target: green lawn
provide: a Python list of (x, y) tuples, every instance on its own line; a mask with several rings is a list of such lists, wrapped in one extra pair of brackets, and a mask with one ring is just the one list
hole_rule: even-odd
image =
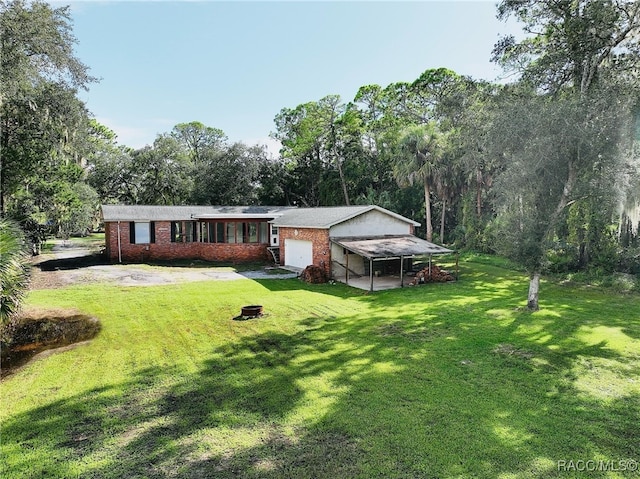
[[(340, 285), (305, 285), (296, 280), (209, 282), (144, 288), (95, 285), (32, 292), (27, 301), (32, 305), (76, 308), (102, 319), (103, 331), (90, 344), (34, 362), (2, 383), (2, 478), (281, 478), (446, 478), (639, 477), (631, 468), (640, 458), (640, 296), (587, 287), (542, 283), (540, 312), (524, 312), (527, 282), (522, 274), (490, 264), (462, 262), (460, 281), (369, 294)], [(266, 315), (258, 320), (234, 321), (242, 305), (264, 304)]]

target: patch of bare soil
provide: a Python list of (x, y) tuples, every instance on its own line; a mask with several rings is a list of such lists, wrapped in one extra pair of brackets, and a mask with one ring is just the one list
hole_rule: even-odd
[(493, 353), (504, 356), (511, 356), (522, 359), (528, 360), (534, 357), (534, 353), (528, 350), (518, 348), (513, 345), (509, 344), (499, 344), (493, 349)]
[(38, 268), (32, 268), (30, 286), (30, 288), (35, 290), (46, 289), (55, 289), (64, 287), (70, 284), (67, 277), (59, 271), (42, 271)]
[(101, 329), (100, 321), (96, 318), (83, 314), (76, 310), (52, 309), (31, 308), (23, 311), (12, 328), (9, 343), (1, 345), (1, 362), (0, 377), (4, 378), (13, 373), (31, 360), (45, 357), (55, 352), (66, 351), (95, 337)]
[(33, 257), (32, 262), (31, 280), (30, 289), (52, 289), (61, 288), (77, 282), (79, 273), (84, 270), (93, 266), (108, 264), (104, 255), (94, 251), (72, 245), (56, 244), (51, 253), (46, 253)]

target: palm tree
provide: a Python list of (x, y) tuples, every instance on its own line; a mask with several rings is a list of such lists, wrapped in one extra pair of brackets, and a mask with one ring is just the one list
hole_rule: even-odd
[(24, 236), (20, 228), (16, 223), (6, 219), (0, 219), (0, 282), (1, 286), (0, 307), (0, 324), (3, 341), (6, 332), (6, 328), (17, 313), (28, 288), (29, 280), (30, 264), (26, 252)]
[(460, 162), (455, 159), (452, 155), (444, 155), (442, 162), (435, 179), (436, 193), (442, 204), (440, 224), (440, 232), (439, 237), (441, 243), (444, 243), (445, 231), (445, 219), (448, 204), (452, 204), (460, 193), (463, 187), (463, 177)]
[(434, 121), (424, 124), (408, 126), (403, 132), (398, 143), (398, 154), (394, 166), (394, 176), (400, 187), (412, 185), (416, 182), (421, 182), (424, 190), (426, 229), (426, 239), (431, 242), (433, 235), (433, 228), (431, 214), (431, 192), (436, 182), (443, 158), (445, 137)]

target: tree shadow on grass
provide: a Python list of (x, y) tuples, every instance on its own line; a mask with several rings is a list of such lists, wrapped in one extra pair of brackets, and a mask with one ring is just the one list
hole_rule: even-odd
[(91, 266), (106, 265), (110, 264), (106, 256), (101, 253), (91, 253), (93, 254), (83, 255), (75, 257), (46, 260), (41, 262), (36, 265), (41, 271), (72, 270), (86, 268)]
[[(623, 363), (634, 359), (607, 347), (605, 342), (590, 343), (575, 336), (576, 325), (568, 329), (550, 325), (557, 348), (541, 347), (539, 332), (523, 333), (511, 322), (504, 324), (487, 319), (456, 315), (456, 308), (425, 309), (425, 314), (389, 315), (386, 304), (377, 304), (374, 297), (362, 297), (370, 306), (365, 312), (337, 318), (320, 314), (301, 320), (299, 330), (293, 334), (271, 331), (242, 336), (210, 351), (195, 371), (157, 365), (138, 370), (129, 380), (60, 399), (7, 420), (3, 423), (3, 446), (12, 458), (6, 465), (7, 477), (79, 477), (102, 478), (141, 477), (215, 478), (470, 477), (566, 477), (566, 472), (558, 471), (558, 461), (638, 459), (640, 452), (640, 434), (636, 426), (640, 411), (640, 396), (635, 388), (598, 397), (582, 386), (574, 368), (585, 358)], [(637, 368), (620, 369), (619, 374), (629, 382), (637, 378)], [(607, 471), (591, 471), (587, 477), (607, 477)], [(515, 349), (496, 349), (496, 345), (511, 341)], [(327, 289), (339, 296), (348, 288)]]

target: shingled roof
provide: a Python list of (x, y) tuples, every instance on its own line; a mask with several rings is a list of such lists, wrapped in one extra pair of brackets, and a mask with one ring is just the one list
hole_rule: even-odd
[(378, 211), (415, 226), (420, 226), (420, 224), (412, 220), (380, 207), (372, 205), (367, 205), (363, 206), (350, 206), (328, 207), (304, 208), (291, 209), (284, 212), (272, 221), (273, 226), (284, 227), (328, 229), (335, 225), (349, 220), (370, 211)]
[(218, 218), (273, 218), (291, 208), (289, 207), (259, 206), (174, 206), (152, 205), (102, 205), (102, 213), (104, 222), (123, 221), (172, 221), (193, 220), (203, 218), (213, 219)]
[(202, 219), (231, 218), (262, 218), (273, 219), (274, 226), (303, 228), (312, 228), (327, 229), (335, 225), (371, 211), (378, 211), (415, 226), (421, 225), (410, 219), (375, 205), (302, 208), (278, 206), (172, 206), (156, 205), (102, 205), (102, 214), (104, 222), (123, 221), (184, 221)]

